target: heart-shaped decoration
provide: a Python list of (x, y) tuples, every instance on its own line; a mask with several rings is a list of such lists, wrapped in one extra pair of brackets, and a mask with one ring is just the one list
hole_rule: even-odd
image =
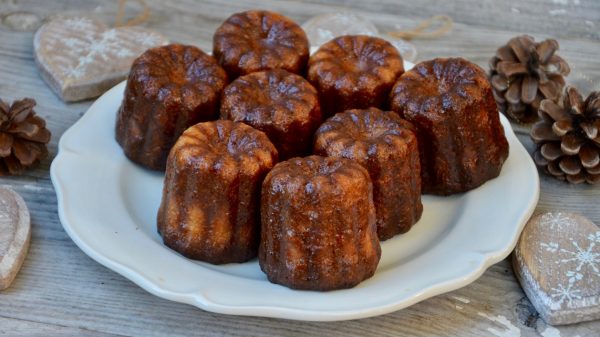
[(538, 215), (532, 218), (525, 227), (513, 255), (513, 265), (517, 276), (526, 294), (541, 316), (546, 322), (553, 325), (568, 324), (600, 318), (600, 229), (591, 221), (580, 215), (561, 212), (551, 212)]
[(121, 81), (126, 77), (135, 58), (149, 48), (166, 44), (168, 40), (162, 35), (156, 32), (139, 27), (127, 27), (109, 28), (102, 22), (86, 17), (62, 17), (48, 22), (38, 29), (34, 38), (34, 53), (36, 62), (43, 78), (54, 91), (65, 101), (76, 101), (99, 96), (107, 90)]
[(30, 215), (24, 200), (15, 192), (9, 189), (0, 188), (0, 291), (11, 285), (23, 262), (28, 250), (30, 239)]

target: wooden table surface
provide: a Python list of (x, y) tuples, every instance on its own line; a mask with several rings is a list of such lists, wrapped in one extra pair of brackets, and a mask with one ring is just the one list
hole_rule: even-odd
[[(400, 311), (374, 318), (334, 323), (299, 322), (277, 319), (220, 315), (203, 311), (191, 306), (167, 301), (149, 294), (126, 279), (95, 262), (78, 249), (62, 228), (57, 213), (56, 199), (48, 171), (61, 134), (81, 117), (93, 101), (65, 104), (52, 93), (39, 76), (32, 57), (32, 31), (13, 31), (4, 19), (0, 26), (0, 97), (9, 101), (27, 96), (35, 98), (38, 103), (37, 112), (46, 119), (54, 137), (49, 146), (50, 156), (41, 166), (20, 177), (0, 178), (0, 186), (10, 186), (25, 198), (32, 216), (32, 240), (29, 254), (20, 273), (11, 288), (0, 293), (0, 335), (46, 336), (51, 335), (97, 336), (132, 335), (152, 336), (215, 335), (287, 335), (458, 336), (600, 336), (600, 321), (553, 328), (548, 326), (540, 319), (521, 289), (507, 259), (493, 266), (472, 284), (459, 290), (432, 298)], [(568, 80), (586, 90), (600, 89), (600, 0), (541, 0), (523, 1), (471, 0), (437, 1), (382, 0), (374, 2), (358, 0), (307, 1), (172, 1), (146, 0), (152, 10), (151, 20), (143, 24), (165, 34), (173, 41), (195, 44), (210, 51), (213, 31), (229, 14), (251, 8), (263, 8), (278, 11), (302, 23), (313, 15), (349, 9), (374, 21), (382, 31), (409, 28), (431, 15), (448, 14), (456, 21), (452, 33), (440, 39), (415, 41), (421, 60), (442, 56), (462, 56), (485, 67), (498, 46), (516, 34), (529, 33), (539, 39), (553, 37), (560, 41), (560, 53), (571, 65), (573, 71)], [(541, 176), (541, 196), (537, 211), (563, 209), (582, 213), (600, 225), (600, 188), (585, 185), (573, 186)], [(58, 14), (91, 14), (113, 24), (118, 1), (39, 0), (35, 1), (0, 0), (0, 18), (21, 11), (33, 13), (43, 19)], [(515, 125), (521, 140), (530, 151), (533, 145), (527, 136), (528, 128)], [(135, 0), (127, 4), (127, 14), (134, 17), (137, 6)]]

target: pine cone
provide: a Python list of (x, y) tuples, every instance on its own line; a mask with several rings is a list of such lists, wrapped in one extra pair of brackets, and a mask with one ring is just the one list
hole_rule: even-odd
[(497, 50), (496, 54), (490, 61), (490, 80), (493, 87), (494, 96), (502, 113), (517, 122), (526, 123), (534, 122), (537, 118), (537, 111), (543, 99), (549, 99), (556, 100), (560, 98), (565, 82), (563, 76), (569, 75), (570, 69), (566, 61), (554, 53), (559, 49), (558, 41), (549, 39), (536, 43), (532, 36), (522, 35), (511, 39), (508, 43)]
[(42, 159), (46, 157), (48, 153), (46, 146), (51, 137), (51, 133), (45, 126), (45, 121), (34, 113), (33, 108), (36, 104), (35, 100), (28, 98), (16, 101), (10, 106), (0, 99), (0, 175), (12, 175), (21, 174), (24, 170), (36, 164)]
[(568, 86), (562, 100), (562, 106), (549, 99), (542, 100), (539, 111), (540, 121), (532, 126), (531, 137), (538, 146), (533, 156), (535, 163), (546, 168), (547, 172), (559, 179), (568, 181), (572, 183), (581, 183), (585, 181), (591, 185), (600, 181), (600, 91), (592, 92), (585, 101), (575, 87)]

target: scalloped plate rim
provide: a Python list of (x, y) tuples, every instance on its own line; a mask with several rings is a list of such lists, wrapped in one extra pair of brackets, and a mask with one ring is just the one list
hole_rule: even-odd
[[(401, 300), (402, 295), (391, 296), (387, 302), (376, 306), (363, 307), (357, 306), (344, 310), (308, 310), (296, 307), (252, 304), (240, 305), (229, 305), (212, 298), (209, 293), (210, 287), (206, 285), (203, 289), (190, 292), (184, 291), (171, 291), (146, 277), (143, 272), (107, 256), (107, 254), (94, 248), (90, 243), (82, 239), (79, 232), (81, 224), (74, 224), (73, 215), (68, 214), (66, 206), (73, 195), (68, 194), (70, 187), (65, 179), (62, 165), (70, 164), (71, 156), (87, 156), (68, 148), (67, 140), (74, 131), (87, 127), (86, 123), (91, 114), (87, 113), (63, 134), (59, 142), (59, 151), (51, 166), (51, 178), (56, 191), (59, 217), (66, 232), (80, 249), (97, 262), (127, 278), (150, 293), (163, 298), (192, 305), (208, 311), (227, 314), (257, 316), (316, 321), (333, 321), (363, 318), (386, 314), (409, 306), (431, 297), (463, 287), (476, 280), (489, 267), (505, 258), (513, 249), (526, 222), (533, 213), (539, 197), (539, 179), (536, 168), (531, 159), (525, 164), (533, 181), (533, 188), (528, 191), (527, 203), (519, 212), (519, 216), (513, 225), (514, 235), (499, 249), (487, 252), (469, 251), (478, 258), (467, 271), (458, 277), (449, 278), (427, 287), (416, 290), (408, 298)], [(516, 137), (506, 118), (501, 115), (502, 123), (510, 143), (510, 156), (514, 156), (516, 152), (528, 154)], [(116, 95), (120, 98), (122, 94), (114, 92), (123, 88), (124, 82), (121, 82), (99, 98), (87, 111), (93, 110), (96, 105), (104, 102), (107, 98)], [(304, 293), (298, 290), (300, 296)], [(408, 64), (407, 69), (413, 65)]]

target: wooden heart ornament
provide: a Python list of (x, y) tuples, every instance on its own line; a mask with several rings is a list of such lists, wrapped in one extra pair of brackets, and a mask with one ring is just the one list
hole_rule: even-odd
[(541, 316), (546, 322), (553, 325), (568, 324), (600, 318), (600, 228), (583, 216), (561, 212), (552, 212), (535, 216), (527, 224), (521, 236), (513, 255), (513, 265), (517, 276), (526, 294)]
[(13, 281), (23, 262), (28, 250), (30, 239), (30, 216), (26, 205), (22, 198), (15, 192), (9, 189), (0, 188), (0, 290), (7, 288)]
[(134, 59), (149, 48), (166, 44), (168, 40), (162, 35), (153, 31), (139, 27), (127, 27), (109, 28), (102, 22), (86, 17), (61, 17), (48, 22), (38, 29), (34, 38), (34, 56), (42, 77), (55, 92), (65, 101), (77, 101), (98, 96), (125, 78)]

